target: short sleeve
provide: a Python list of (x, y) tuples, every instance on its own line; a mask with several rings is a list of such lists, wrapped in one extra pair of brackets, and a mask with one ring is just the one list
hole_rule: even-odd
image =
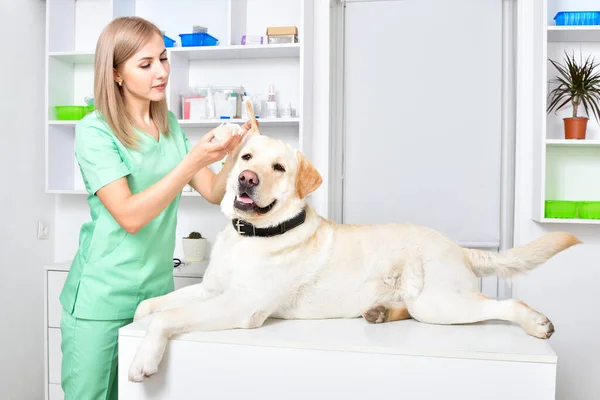
[(129, 175), (130, 171), (123, 161), (116, 142), (118, 140), (106, 126), (95, 121), (86, 118), (76, 125), (75, 151), (75, 155), (82, 172), (83, 179), (89, 187), (90, 192), (94, 194), (102, 187), (122, 177)]

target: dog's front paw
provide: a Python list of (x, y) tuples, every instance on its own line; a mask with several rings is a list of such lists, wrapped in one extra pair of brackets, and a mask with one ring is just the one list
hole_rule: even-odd
[(381, 323), (386, 321), (388, 316), (389, 310), (386, 306), (379, 304), (370, 308), (362, 314), (363, 318), (370, 323)]
[(154, 339), (146, 337), (137, 352), (128, 371), (128, 380), (134, 382), (142, 382), (146, 377), (150, 377), (158, 371), (158, 367), (162, 359), (166, 344), (166, 339), (162, 338)]
[(128, 377), (129, 381), (134, 382), (142, 382), (146, 377), (150, 377), (158, 371), (158, 366), (145, 365), (142, 363), (133, 362), (135, 363), (132, 363), (128, 372)]
[(152, 299), (146, 299), (139, 304), (136, 310), (134, 317), (134, 321), (137, 321), (146, 317), (146, 316), (150, 315), (155, 312), (154, 311), (152, 301)]

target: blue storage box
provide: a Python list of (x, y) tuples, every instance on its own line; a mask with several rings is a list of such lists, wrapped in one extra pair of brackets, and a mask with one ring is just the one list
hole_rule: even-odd
[(563, 11), (556, 14), (554, 18), (556, 25), (600, 25), (600, 11)]
[(201, 46), (213, 46), (217, 45), (218, 39), (217, 39), (209, 34), (204, 32), (198, 32), (196, 33), (184, 34), (180, 34), (182, 47)]
[(164, 36), (164, 41), (165, 47), (174, 47), (175, 44), (175, 40), (172, 39), (165, 35)]

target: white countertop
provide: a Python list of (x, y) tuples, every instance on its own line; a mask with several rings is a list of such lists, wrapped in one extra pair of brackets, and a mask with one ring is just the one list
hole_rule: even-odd
[[(318, 320), (267, 320), (264, 326), (256, 329), (207, 332), (192, 332), (181, 335), (171, 340), (235, 344), (254, 346), (280, 347), (338, 351), (437, 357), (548, 363), (557, 363), (557, 357), (547, 341), (529, 336), (518, 325), (496, 321), (492, 321), (468, 325), (431, 325), (408, 320), (379, 324), (369, 324), (361, 318), (353, 319)], [(143, 337), (152, 316), (120, 328), (119, 336)]]
[[(202, 277), (208, 265), (209, 261), (205, 259), (205, 261), (194, 263), (189, 263), (183, 264), (177, 267), (173, 268), (173, 275), (176, 277), (188, 277), (195, 278)], [(59, 262), (47, 265), (45, 268), (46, 270), (59, 271), (69, 271), (72, 261), (71, 259), (67, 261)]]

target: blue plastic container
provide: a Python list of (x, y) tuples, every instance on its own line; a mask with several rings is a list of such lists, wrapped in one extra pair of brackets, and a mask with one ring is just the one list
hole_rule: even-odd
[(600, 11), (563, 11), (556, 14), (554, 18), (556, 25), (600, 25)]
[(213, 46), (217, 45), (218, 39), (217, 39), (209, 34), (204, 32), (197, 32), (199, 33), (182, 34), (178, 34), (181, 38), (182, 47), (201, 46)]
[(164, 36), (164, 41), (165, 47), (174, 47), (175, 44), (175, 40), (172, 39), (165, 35)]

